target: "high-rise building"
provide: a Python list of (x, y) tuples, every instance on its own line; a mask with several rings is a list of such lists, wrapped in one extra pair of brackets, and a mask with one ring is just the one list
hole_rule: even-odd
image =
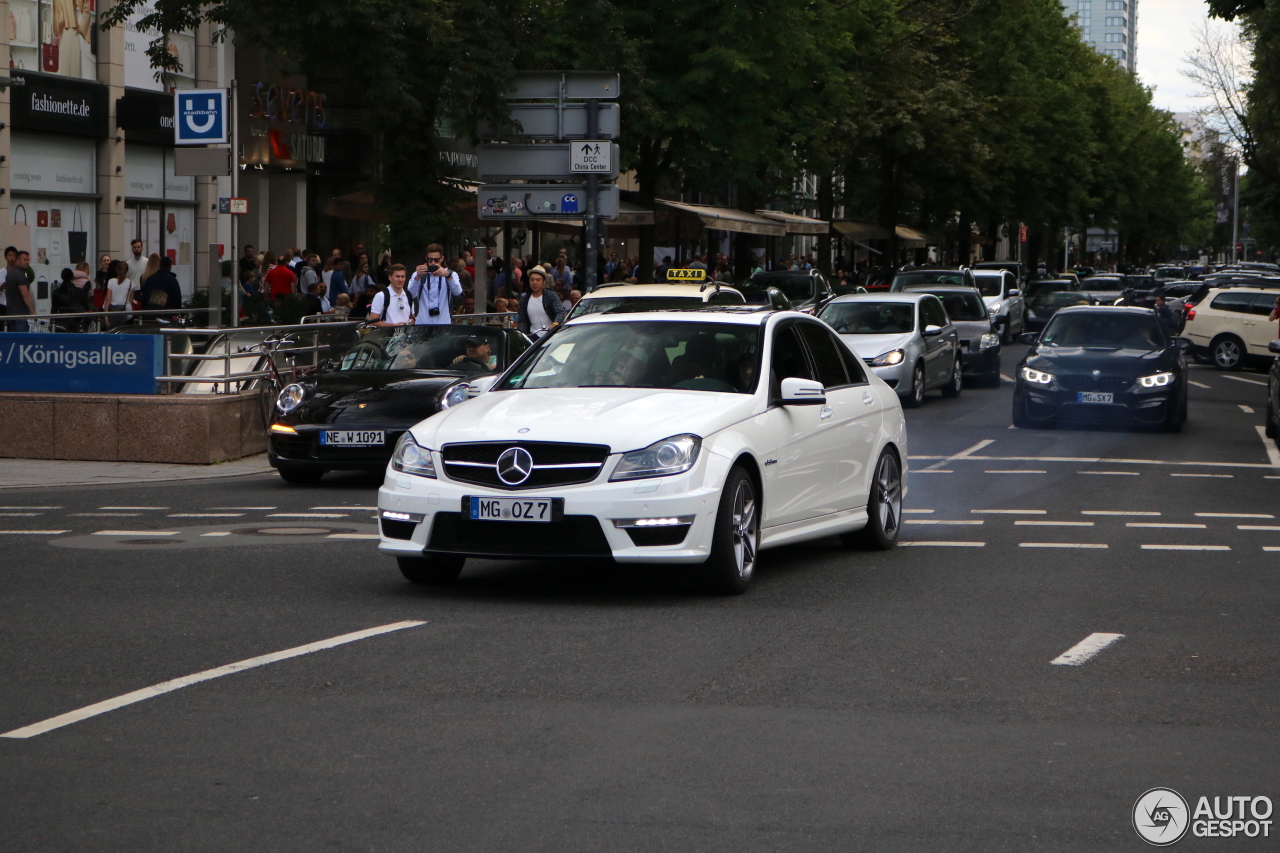
[(1131, 72), (1136, 72), (1136, 42), (1137, 0), (1064, 0), (1064, 14), (1070, 17), (1074, 15), (1084, 41), (1104, 55), (1112, 57)]

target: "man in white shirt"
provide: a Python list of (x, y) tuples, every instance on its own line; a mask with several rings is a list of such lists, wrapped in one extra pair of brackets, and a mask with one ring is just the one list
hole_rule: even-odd
[(420, 325), (449, 325), (451, 321), (451, 308), (452, 298), (461, 296), (462, 288), (459, 276), (444, 264), (443, 247), (438, 244), (430, 244), (427, 249), (425, 263), (418, 266), (408, 286), (408, 291), (418, 303), (416, 323)]
[(402, 264), (393, 264), (389, 271), (390, 284), (387, 290), (381, 291), (374, 297), (370, 306), (368, 318), (373, 325), (380, 327), (388, 327), (414, 324), (414, 308), (413, 301), (406, 289), (406, 270)]
[(128, 272), (128, 278), (137, 286), (139, 286), (148, 261), (143, 252), (143, 245), (142, 240), (135, 239), (130, 243), (132, 256), (127, 262)]

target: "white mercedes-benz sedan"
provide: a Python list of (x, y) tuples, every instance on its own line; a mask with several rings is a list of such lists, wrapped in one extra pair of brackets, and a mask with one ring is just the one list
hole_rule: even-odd
[(740, 593), (750, 585), (761, 549), (837, 534), (848, 547), (891, 548), (899, 537), (907, 455), (905, 423), (897, 394), (869, 371), (826, 324), (805, 314), (721, 307), (687, 311), (588, 316), (571, 322), (527, 351), (485, 392), (414, 426), (400, 439), (379, 494), (380, 552), (395, 556), (406, 579), (419, 583), (448, 583), (458, 577), (468, 557), (506, 559), (611, 558), (619, 562), (697, 564), (710, 586), (724, 593)]

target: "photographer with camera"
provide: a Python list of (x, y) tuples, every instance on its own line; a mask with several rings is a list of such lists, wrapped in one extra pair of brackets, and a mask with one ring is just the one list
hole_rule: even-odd
[(451, 299), (462, 295), (462, 287), (458, 275), (444, 264), (443, 247), (438, 244), (430, 244), (426, 252), (426, 262), (418, 266), (408, 286), (408, 291), (417, 307), (416, 325), (447, 325), (451, 323)]

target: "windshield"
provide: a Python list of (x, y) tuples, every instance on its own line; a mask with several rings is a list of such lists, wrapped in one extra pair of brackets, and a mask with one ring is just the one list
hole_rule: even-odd
[(1037, 310), (1050, 309), (1054, 310), (1073, 305), (1086, 305), (1091, 304), (1090, 299), (1085, 294), (1063, 291), (1055, 291), (1051, 292), (1042, 292), (1035, 295), (1030, 302), (1030, 307)]
[(1123, 280), (1118, 278), (1088, 278), (1081, 282), (1081, 286), (1082, 290), (1091, 291), (1114, 291), (1118, 292), (1123, 290)]
[(743, 285), (743, 289), (762, 290), (770, 286), (778, 288), (789, 299), (793, 301), (801, 301), (813, 298), (814, 294), (814, 278), (806, 273), (765, 273), (753, 276)]
[(454, 370), (472, 373), (490, 372), (503, 369), (504, 337), (502, 332), (491, 328), (456, 325), (425, 325), (373, 329), (344, 355), (337, 367), (338, 371), (415, 369), (424, 370)]
[(939, 298), (942, 302), (949, 318), (953, 321), (989, 321), (989, 314), (984, 303), (978, 294), (972, 292), (936, 291), (926, 290), (922, 292), (931, 293)]
[(1111, 314), (1095, 312), (1071, 312), (1064, 314), (1056, 314), (1040, 337), (1039, 344), (1062, 347), (1084, 347), (1114, 349), (1137, 349), (1146, 350), (1159, 349), (1166, 346), (1164, 334), (1154, 316), (1142, 316)]
[[(620, 296), (598, 297), (581, 300), (569, 315), (569, 319), (596, 313), (632, 313), (658, 310), (700, 307), (704, 301), (698, 296)], [(735, 298), (736, 303), (742, 301)]]
[[(819, 315), (840, 334), (898, 334), (914, 331), (915, 304), (908, 302), (858, 302), (830, 302)], [(987, 314), (984, 308), (981, 315), (985, 318)]]
[(1002, 295), (1002, 285), (1004, 280), (1004, 276), (1000, 274), (991, 274), (975, 273), (974, 276), (979, 292), (985, 297), (996, 297)]
[(638, 321), (597, 323), (569, 326), (544, 341), (522, 368), (502, 382), (501, 389), (617, 387), (753, 393), (759, 357), (760, 327), (726, 323)]
[(915, 285), (930, 284), (967, 285), (963, 272), (952, 270), (934, 270), (932, 271), (917, 271), (899, 274), (894, 277), (891, 290), (898, 291)]

